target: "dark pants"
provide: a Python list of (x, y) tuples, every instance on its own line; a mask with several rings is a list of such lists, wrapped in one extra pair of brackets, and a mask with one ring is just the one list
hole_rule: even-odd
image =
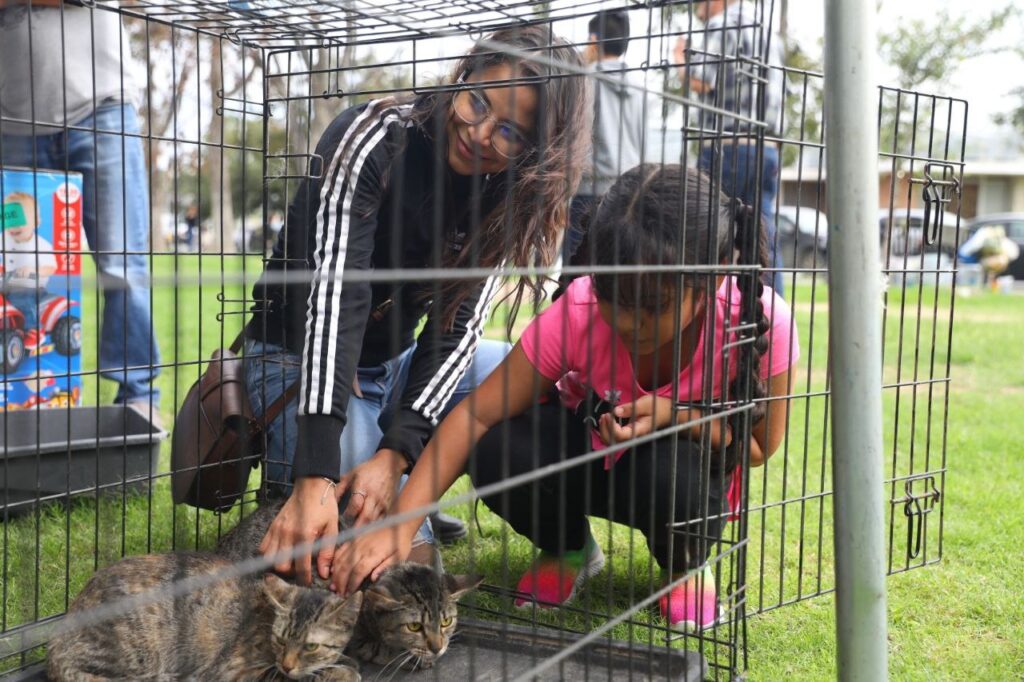
[[(486, 505), (543, 551), (556, 554), (583, 548), (589, 529), (587, 515), (602, 517), (638, 529), (645, 535), (650, 551), (662, 568), (668, 568), (670, 556), (672, 571), (696, 568), (703, 564), (722, 532), (730, 475), (702, 476), (701, 448), (697, 442), (679, 438), (675, 454), (671, 435), (628, 450), (608, 471), (602, 458), (484, 498)], [(478, 488), (592, 451), (589, 429), (575, 414), (557, 403), (546, 403), (497, 425), (483, 436), (468, 469), (474, 485)], [(698, 522), (676, 528), (673, 536), (671, 524), (692, 520)]]
[[(713, 176), (721, 172), (721, 190), (731, 197), (739, 199), (749, 205), (754, 205), (758, 187), (756, 146), (747, 144), (734, 144), (726, 140), (721, 143), (721, 154), (716, 157), (714, 146), (706, 146), (700, 151), (699, 168)], [(766, 145), (763, 149), (760, 183), (760, 211), (766, 227), (769, 254), (767, 260), (770, 267), (779, 268), (782, 262), (777, 247), (775, 216), (775, 205), (779, 184), (779, 164), (778, 151), (775, 147)], [(783, 274), (776, 270), (768, 282), (779, 296), (783, 295)]]

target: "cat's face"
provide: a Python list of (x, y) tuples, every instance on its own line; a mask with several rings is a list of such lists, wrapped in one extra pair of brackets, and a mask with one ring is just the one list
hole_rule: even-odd
[(362, 603), (362, 593), (355, 593), (344, 600), (329, 591), (295, 586), (273, 575), (268, 575), (264, 582), (264, 593), (274, 609), (275, 616), (272, 628), (271, 648), (276, 666), (284, 675), (292, 679), (304, 678), (335, 663), (342, 654), (351, 637)]
[(479, 576), (464, 576), (440, 575), (429, 567), (416, 564), (407, 564), (388, 571), (365, 594), (364, 618), (372, 618), (387, 646), (393, 650), (407, 651), (414, 656), (420, 667), (428, 667), (446, 651), (457, 624), (457, 599), (477, 587), (483, 579)]

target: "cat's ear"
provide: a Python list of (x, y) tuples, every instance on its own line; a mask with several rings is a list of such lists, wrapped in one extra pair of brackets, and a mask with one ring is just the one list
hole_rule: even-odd
[(267, 573), (264, 578), (263, 583), (263, 592), (272, 605), (278, 610), (285, 611), (289, 608), (287, 605), (290, 601), (289, 596), (294, 587), (275, 574), (271, 573)]
[(452, 599), (457, 600), (466, 594), (476, 589), (482, 583), (484, 576), (477, 574), (471, 574), (453, 575), (445, 573), (445, 583)]
[(329, 619), (346, 627), (352, 627), (357, 620), (362, 606), (364, 596), (362, 592), (356, 592), (342, 600), (338, 597), (338, 602), (326, 615)]
[(394, 610), (402, 607), (402, 603), (397, 600), (382, 586), (376, 585), (364, 591), (364, 602), (367, 606), (376, 610)]

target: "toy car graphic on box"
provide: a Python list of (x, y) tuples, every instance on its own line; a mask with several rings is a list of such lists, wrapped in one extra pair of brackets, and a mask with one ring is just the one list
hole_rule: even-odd
[(81, 178), (78, 174), (5, 168), (0, 170), (0, 196), (2, 203), (0, 242), (0, 371), (0, 410), (26, 409), (37, 406), (77, 406), (81, 395), (80, 357), (82, 341), (81, 311), (82, 191)]

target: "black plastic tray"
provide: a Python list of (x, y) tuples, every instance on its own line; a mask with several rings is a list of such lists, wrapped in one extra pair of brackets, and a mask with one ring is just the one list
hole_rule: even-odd
[[(425, 671), (400, 670), (392, 676), (390, 670), (381, 674), (381, 666), (362, 664), (361, 674), (364, 680), (427, 680), (495, 682), (514, 679), (527, 672), (545, 659), (560, 652), (581, 639), (582, 635), (560, 631), (541, 626), (531, 627), (460, 618), (455, 642), (433, 668)], [(604, 639), (599, 639), (585, 645), (558, 664), (532, 678), (546, 682), (560, 680), (669, 680), (681, 682), (698, 682), (705, 679), (708, 668), (704, 657), (693, 651)]]
[[(579, 640), (583, 636), (542, 627), (528, 627), (468, 619), (459, 619), (457, 639), (437, 664), (428, 670), (382, 670), (381, 666), (361, 664), (361, 674), (363, 681), (388, 680), (463, 682), (496, 682), (515, 679), (548, 657), (558, 653)], [(669, 680), (673, 682), (700, 682), (706, 678), (708, 667), (704, 657), (693, 651), (602, 639), (589, 643), (554, 667), (531, 679), (547, 682), (566, 680), (631, 680), (637, 682), (648, 680)], [(42, 682), (46, 680), (45, 664), (39, 663), (12, 675), (11, 682)]]
[(120, 404), (98, 407), (51, 408), (0, 413), (0, 511), (15, 514), (31, 510), (37, 502), (45, 503), (95, 491), (119, 493), (123, 484), (135, 492), (148, 491), (151, 476), (157, 472), (161, 442), (168, 434), (157, 428), (143, 415)]

